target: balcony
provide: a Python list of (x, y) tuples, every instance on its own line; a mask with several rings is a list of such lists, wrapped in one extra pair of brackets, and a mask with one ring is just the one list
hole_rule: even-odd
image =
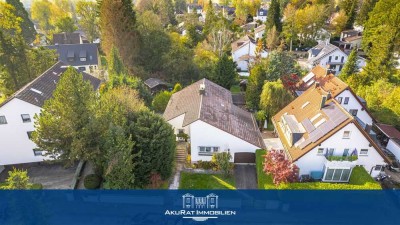
[(356, 155), (340, 156), (331, 155), (327, 155), (325, 156), (327, 160), (331, 162), (336, 161), (343, 161), (352, 162), (358, 160), (358, 156)]

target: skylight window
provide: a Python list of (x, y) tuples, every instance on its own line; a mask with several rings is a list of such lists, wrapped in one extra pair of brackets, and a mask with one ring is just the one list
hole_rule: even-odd
[(320, 115), (321, 117), (321, 113), (316, 114), (315, 116), (310, 119), (311, 122), (315, 121)]
[(301, 107), (303, 109), (308, 105), (309, 105), (310, 102), (308, 101), (304, 103)]
[(324, 118), (320, 120), (314, 125), (316, 128), (318, 127), (325, 122), (326, 122), (326, 119)]
[(40, 91), (36, 89), (32, 88), (30, 90), (41, 95), (43, 95), (43, 92)]

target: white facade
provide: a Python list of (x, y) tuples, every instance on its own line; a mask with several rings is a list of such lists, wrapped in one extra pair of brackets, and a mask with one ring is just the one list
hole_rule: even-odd
[[(351, 162), (336, 162), (335, 168), (341, 164), (345, 167), (360, 165), (364, 167), (369, 174), (374, 177), (378, 175), (380, 171), (375, 169), (377, 165), (387, 165), (383, 158), (364, 135), (361, 132), (355, 124), (350, 123), (323, 142), (296, 161), (294, 163), (300, 168), (300, 175), (307, 174), (315, 171), (324, 172), (326, 166), (328, 167), (332, 165), (332, 163), (326, 159), (325, 155), (329, 149), (333, 149), (333, 156), (343, 156), (345, 149), (348, 149), (348, 154), (351, 154), (355, 149), (357, 150), (358, 160)], [(344, 138), (344, 132), (349, 130), (350, 134), (349, 138)], [(361, 149), (366, 149), (368, 153), (362, 154)], [(318, 149), (323, 149), (323, 152), (318, 153)]]
[(196, 162), (200, 160), (205, 161), (211, 161), (212, 153), (209, 154), (205, 153), (200, 153), (200, 147), (211, 147), (212, 149), (217, 148), (219, 152), (229, 151), (232, 156), (232, 162), (234, 161), (234, 157), (235, 153), (240, 152), (249, 152), (253, 153), (260, 148), (241, 139), (200, 120), (198, 120), (185, 127), (182, 127), (185, 113), (181, 115), (168, 121), (172, 126), (174, 128), (175, 134), (179, 133), (181, 129), (187, 134), (189, 135), (191, 146), (191, 158), (192, 162)]
[(257, 32), (255, 32), (255, 39), (257, 40), (262, 38), (265, 32), (265, 29), (263, 29)]
[[(0, 108), (0, 116), (5, 116), (8, 124), (1, 124), (0, 127), (1, 147), (0, 152), (0, 165), (5, 165), (25, 163), (43, 161), (44, 157), (40, 155), (35, 156), (34, 150), (37, 146), (29, 139), (27, 131), (28, 132), (34, 131), (34, 115), (40, 113), (41, 108), (16, 98), (14, 98)], [(30, 122), (23, 122), (21, 114), (28, 114), (30, 118)]]
[(389, 139), (388, 143), (386, 147), (386, 148), (396, 156), (396, 159), (400, 160), (400, 144), (396, 142), (394, 141), (396, 140), (390, 139)]
[[(339, 49), (336, 49), (336, 50), (330, 53), (325, 55), (325, 56), (318, 60), (318, 62), (313, 62), (313, 63), (309, 65), (309, 69), (311, 69), (317, 65), (320, 65), (326, 68), (330, 67), (329, 68), (335, 71), (335, 75), (338, 75), (346, 61), (347, 61), (348, 55), (343, 52)], [(312, 57), (316, 57), (309, 54), (309, 59), (310, 61)]]
[[(240, 70), (241, 71), (248, 71), (249, 65), (249, 64), (255, 60), (251, 59), (256, 57), (256, 48), (257, 48), (256, 44), (255, 44), (250, 41), (246, 42), (248, 43), (243, 44), (240, 48), (233, 52), (232, 53), (232, 57), (234, 62), (236, 62), (238, 67)], [(260, 54), (262, 58), (266, 58), (268, 56), (268, 52), (264, 51)], [(248, 56), (251, 58), (244, 60), (240, 58), (242, 57), (246, 57), (244, 56)]]
[(96, 64), (92, 64), (94, 65), (86, 65), (76, 66), (72, 66), (75, 68), (79, 71), (81, 72), (85, 72), (90, 74), (94, 74), (94, 72), (98, 70), (98, 65)]
[(344, 90), (344, 91), (334, 98), (340, 103), (340, 105), (344, 108), (351, 114), (358, 117), (363, 123), (370, 125), (372, 125), (373, 121), (372, 117), (370, 116), (366, 110), (365, 111), (366, 106), (362, 105), (356, 98), (358, 98), (352, 92), (348, 90)]

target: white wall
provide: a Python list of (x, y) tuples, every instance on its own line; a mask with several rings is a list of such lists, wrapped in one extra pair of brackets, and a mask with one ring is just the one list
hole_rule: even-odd
[[(337, 96), (335, 98), (337, 101), (340, 96), (342, 99), (341, 106), (347, 110), (348, 112), (352, 109), (356, 109), (358, 110), (357, 115), (358, 118), (362, 121), (367, 124), (372, 125), (373, 121), (372, 117), (369, 115), (365, 109), (366, 107), (361, 104), (360, 103), (356, 98), (358, 97), (356, 96), (354, 96), (349, 90), (345, 90)], [(349, 97), (349, 101), (347, 105), (344, 104), (345, 98), (348, 97)]]
[(188, 126), (182, 127), (185, 115), (186, 114), (183, 114), (170, 120), (168, 122), (173, 128), (174, 129), (174, 133), (176, 134), (180, 133), (177, 131), (180, 129), (184, 129), (184, 133), (189, 134), (190, 134), (190, 126)]
[[(317, 155), (317, 148), (335, 148), (334, 155), (341, 156), (346, 148), (350, 149), (349, 154), (356, 148), (358, 153), (359, 154), (361, 149), (368, 149), (368, 154), (366, 155), (358, 155), (358, 159), (354, 164), (364, 166), (368, 173), (377, 165), (386, 165), (386, 163), (382, 157), (373, 146), (371, 148), (369, 142), (366, 138), (356, 126), (352, 123), (350, 123), (326, 140), (312, 150), (295, 162), (295, 163), (300, 169), (300, 175), (305, 174), (310, 174), (311, 171), (323, 171), (324, 164), (328, 160), (322, 155)], [(343, 135), (344, 131), (350, 131), (350, 139), (343, 139)], [(374, 170), (372, 176), (379, 175)]]
[[(249, 55), (255, 57), (256, 55), (256, 45), (251, 42), (250, 42), (233, 52), (232, 55), (233, 61), (236, 62), (241, 71), (248, 71), (248, 62), (241, 60), (239, 60), (240, 57), (245, 55)], [(260, 54), (262, 58), (266, 58), (268, 56), (268, 52), (264, 51)]]
[[(344, 57), (343, 59), (344, 59), (342, 64), (344, 65), (347, 60), (348, 56), (343, 52), (339, 49), (338, 49), (333, 52), (327, 55), (320, 60), (319, 65), (320, 65), (326, 68), (329, 63), (340, 63), (342, 62), (342, 57)], [(339, 71), (340, 65), (335, 65), (337, 66), (331, 69), (334, 69), (336, 71), (336, 75), (338, 75), (340, 71), (340, 69)], [(329, 62), (329, 58), (331, 55), (331, 61)], [(311, 58), (311, 55), (308, 57)], [(337, 60), (336, 58), (337, 56)]]
[(393, 139), (389, 139), (388, 143), (386, 147), (387, 149), (393, 153), (396, 157), (396, 159), (400, 160), (400, 145), (393, 141)]
[(262, 38), (264, 33), (265, 33), (265, 29), (258, 32), (255, 32), (255, 38), (256, 40)]
[(199, 146), (206, 146), (219, 147), (221, 152), (222, 151), (229, 149), (232, 156), (232, 163), (233, 161), (234, 153), (239, 152), (256, 152), (254, 151), (260, 148), (249, 143), (239, 138), (219, 129), (204, 122), (200, 120), (198, 120), (190, 125), (191, 151), (191, 159), (193, 163), (200, 160), (205, 161), (210, 161), (213, 156), (199, 156), (198, 153)]
[[(41, 108), (18, 99), (15, 98), (0, 108), (0, 116), (6, 116), (7, 124), (0, 125), (0, 136), (1, 140), (0, 145), (0, 165), (16, 164), (42, 161), (45, 158), (41, 156), (35, 156), (33, 150), (37, 146), (28, 138), (27, 131), (34, 131), (34, 115), (40, 113)], [(21, 114), (30, 114), (31, 122), (27, 123), (23, 123), (21, 116)]]

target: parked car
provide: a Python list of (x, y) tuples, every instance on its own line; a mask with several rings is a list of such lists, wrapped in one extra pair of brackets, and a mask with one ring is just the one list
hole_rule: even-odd
[(396, 161), (392, 162), (389, 166), (389, 170), (395, 172), (400, 172), (400, 163)]

